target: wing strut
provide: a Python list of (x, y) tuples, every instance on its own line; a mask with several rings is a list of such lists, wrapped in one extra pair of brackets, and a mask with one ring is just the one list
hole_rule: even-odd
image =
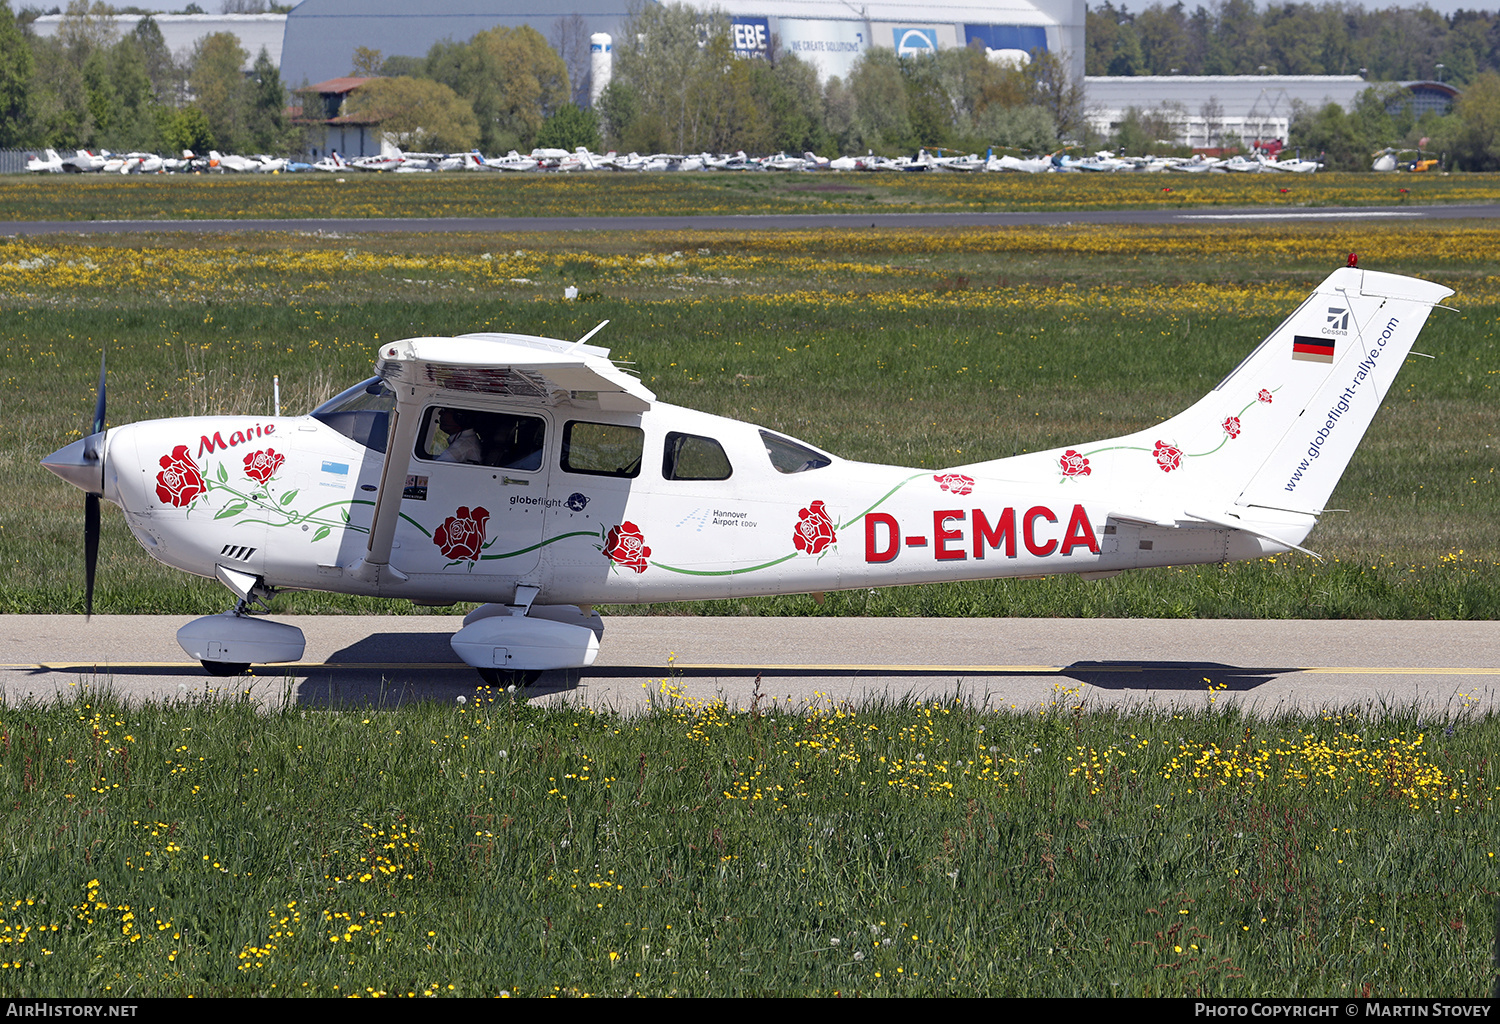
[(395, 531), (398, 524), (410, 461), (420, 423), (420, 404), (414, 402), (414, 388), (401, 389), (406, 392), (404, 403), (399, 391), (382, 469), (365, 555), (361, 561), (349, 569), (349, 574), (358, 579), (379, 584), (396, 584), (406, 581), (407, 576), (389, 565)]

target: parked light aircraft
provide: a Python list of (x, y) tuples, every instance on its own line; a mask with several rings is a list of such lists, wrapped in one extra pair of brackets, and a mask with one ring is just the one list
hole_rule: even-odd
[(55, 150), (47, 149), (43, 157), (38, 157), (33, 154), (28, 154), (27, 171), (33, 173), (62, 173), (64, 169), (63, 159)]
[(850, 588), (1066, 573), (1097, 579), (1138, 567), (1224, 562), (1300, 550), (1429, 314), (1452, 290), (1424, 281), (1349, 267), (1339, 269), (1217, 386), (1183, 413), (1130, 435), (936, 470), (848, 462), (777, 431), (666, 404), (589, 341), (599, 328), (575, 342), (510, 334), (423, 337), (379, 345), (374, 375), (301, 417), (248, 415), (157, 420), (104, 429), (104, 367), (91, 433), (42, 460), (51, 472), (86, 491), (86, 607), (91, 610), (101, 496), (122, 507), (131, 532), (153, 557), (172, 567), (223, 582), (238, 598), (231, 611), (194, 620), (177, 635), (184, 650), (218, 675), (303, 656), (302, 630), (248, 613), (284, 589), (312, 589), (406, 599), (429, 606), (482, 601), (451, 641), (458, 655), (488, 679), (591, 664), (604, 628), (594, 605), (811, 592)]

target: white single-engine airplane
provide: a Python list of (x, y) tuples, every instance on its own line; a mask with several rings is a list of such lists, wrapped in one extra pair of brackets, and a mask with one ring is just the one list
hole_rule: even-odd
[(304, 652), (302, 630), (246, 613), (282, 589), (312, 589), (407, 599), (423, 605), (482, 602), (451, 641), (455, 652), (489, 681), (592, 664), (604, 626), (593, 605), (826, 591), (849, 588), (1066, 573), (1097, 579), (1137, 567), (1216, 563), (1300, 550), (1431, 310), (1452, 290), (1425, 281), (1351, 268), (1339, 269), (1213, 390), (1182, 414), (1131, 435), (935, 471), (845, 461), (775, 431), (666, 404), (587, 341), (599, 328), (577, 342), (508, 334), (416, 338), (379, 346), (374, 376), (300, 417), (207, 417), (140, 422), (104, 431), (104, 366), (91, 434), (44, 459), (44, 467), (86, 492), (87, 606), (91, 612), (101, 496), (121, 506), (134, 535), (154, 559), (225, 584), (239, 599), (231, 611), (194, 620), (177, 634), (182, 648), (214, 674), (242, 673), (252, 663), (296, 661)]

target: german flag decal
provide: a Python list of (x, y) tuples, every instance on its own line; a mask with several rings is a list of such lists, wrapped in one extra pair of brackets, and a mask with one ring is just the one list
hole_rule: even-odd
[(1333, 363), (1335, 344), (1333, 338), (1324, 338), (1295, 335), (1294, 340), (1292, 358), (1296, 360), (1311, 361), (1326, 363)]

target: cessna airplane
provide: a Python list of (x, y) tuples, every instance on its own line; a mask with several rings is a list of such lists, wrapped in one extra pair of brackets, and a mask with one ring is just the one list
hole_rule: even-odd
[(416, 338), (379, 346), (372, 376), (301, 417), (247, 416), (157, 420), (106, 429), (103, 365), (92, 433), (43, 459), (43, 466), (86, 492), (86, 606), (91, 613), (101, 496), (122, 507), (131, 532), (154, 558), (187, 572), (220, 580), (238, 597), (233, 609), (185, 625), (178, 643), (215, 675), (244, 672), (251, 663), (296, 661), (304, 652), (301, 629), (248, 614), (283, 589), (312, 589), (407, 599), (423, 605), (480, 602), (451, 641), (456, 653), (490, 682), (593, 663), (604, 625), (592, 606), (1067, 573), (1098, 579), (1137, 567), (1226, 562), (1300, 550), (1432, 308), (1453, 292), (1425, 281), (1349, 267), (1338, 270), (1215, 388), (1183, 413), (1130, 435), (934, 471), (846, 461), (777, 431), (665, 404), (589, 340), (601, 327), (576, 342), (500, 333)]

